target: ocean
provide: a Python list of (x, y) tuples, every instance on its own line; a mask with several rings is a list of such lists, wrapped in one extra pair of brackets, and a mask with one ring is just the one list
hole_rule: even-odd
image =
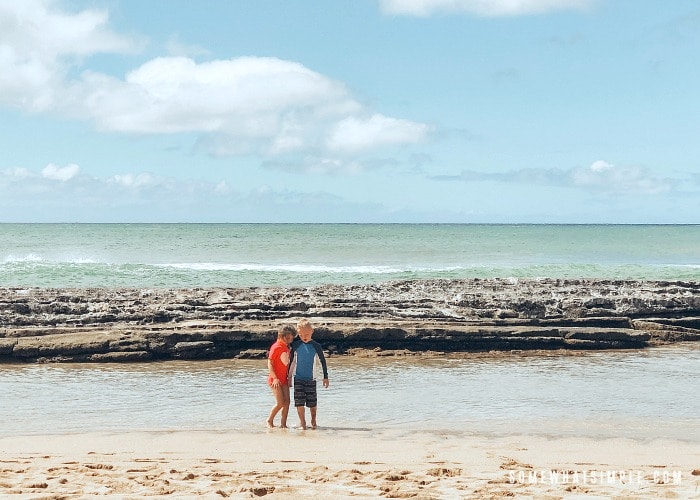
[(358, 284), (407, 279), (449, 278), (534, 277), (682, 280), (700, 280), (700, 225), (463, 225), (441, 224), (0, 224), (0, 286), (73, 287), (185, 287), (313, 286), (327, 283)]
[[(450, 278), (539, 277), (661, 280), (700, 280), (700, 225), (470, 225), (240, 224), (0, 224), (0, 287), (187, 287), (315, 286), (327, 283), (359, 284), (406, 279)], [(577, 435), (700, 440), (700, 401), (697, 397), (697, 382), (700, 378), (700, 345), (689, 343), (642, 350), (569, 353), (563, 352), (365, 359), (338, 357), (329, 358), (331, 388), (320, 390), (319, 426), (331, 430), (373, 432), (387, 429), (502, 434), (523, 432), (568, 436)], [(196, 362), (181, 361), (134, 364), (0, 364), (0, 435), (15, 435), (99, 431), (199, 429), (264, 431), (264, 421), (274, 401), (266, 385), (265, 360), (221, 360)]]

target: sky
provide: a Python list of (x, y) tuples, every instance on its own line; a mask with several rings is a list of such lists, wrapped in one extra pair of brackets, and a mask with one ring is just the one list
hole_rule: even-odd
[(0, 222), (339, 222), (362, 223), (700, 223), (700, 4), (695, 0), (275, 0), (0, 0)]

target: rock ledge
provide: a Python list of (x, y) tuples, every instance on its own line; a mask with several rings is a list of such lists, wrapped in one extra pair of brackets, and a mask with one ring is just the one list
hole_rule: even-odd
[(473, 352), (521, 350), (641, 348), (662, 343), (700, 340), (700, 282), (531, 279), (475, 279), (407, 281), (351, 286), (330, 285), (308, 288), (118, 289), (70, 289), (0, 288), (0, 361), (59, 362), (129, 362), (170, 359), (263, 358), (280, 324), (293, 323), (300, 317), (310, 317), (316, 329), (315, 337), (330, 354), (391, 355), (431, 352)]

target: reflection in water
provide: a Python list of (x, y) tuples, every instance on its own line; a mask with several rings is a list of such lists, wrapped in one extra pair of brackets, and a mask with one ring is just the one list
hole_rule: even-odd
[[(700, 403), (697, 397), (697, 384), (700, 379), (700, 344), (685, 344), (639, 351), (478, 355), (360, 359), (340, 357), (329, 358), (331, 388), (319, 388), (319, 425), (337, 429), (380, 429), (431, 430), (496, 433), (539, 432), (560, 435), (578, 434), (700, 439)], [(266, 385), (265, 360), (225, 360), (212, 362), (173, 362), (144, 364), (28, 365), (0, 365), (0, 390), (3, 395), (0, 410), (0, 435), (117, 430), (178, 429), (242, 430), (259, 428), (274, 401)], [(296, 419), (292, 411), (290, 424)]]

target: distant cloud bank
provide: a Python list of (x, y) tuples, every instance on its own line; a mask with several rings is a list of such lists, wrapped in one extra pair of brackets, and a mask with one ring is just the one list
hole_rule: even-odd
[(567, 187), (610, 194), (651, 195), (667, 193), (675, 189), (684, 182), (680, 179), (676, 179), (669, 177), (662, 177), (653, 173), (647, 168), (636, 166), (620, 167), (599, 159), (588, 167), (575, 167), (567, 169), (542, 169), (532, 168), (499, 172), (483, 172), (467, 169), (456, 175), (447, 175), (433, 176), (434, 180), (442, 181), (518, 183), (522, 184)]

